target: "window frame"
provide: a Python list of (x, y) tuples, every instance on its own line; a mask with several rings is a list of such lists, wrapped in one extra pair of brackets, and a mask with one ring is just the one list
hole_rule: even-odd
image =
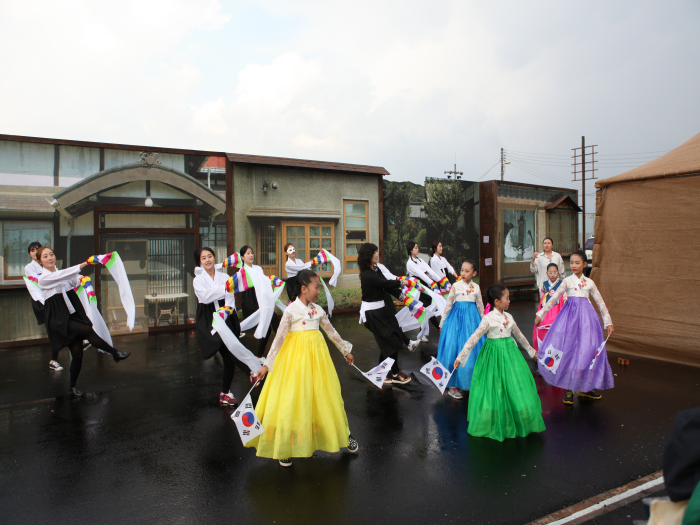
[[(0, 253), (0, 257), (2, 257), (2, 282), (14, 284), (18, 281), (22, 281), (25, 275), (22, 266), (22, 274), (19, 276), (8, 276), (8, 259), (5, 255), (5, 232), (4, 227), (6, 223), (13, 223), (36, 224), (49, 225), (50, 229), (50, 242), (49, 246), (53, 246), (55, 238), (55, 225), (52, 220), (40, 219), (11, 219), (7, 220), (0, 220), (0, 243), (2, 250)], [(27, 256), (27, 264), (29, 263), (29, 259)]]
[[(347, 255), (347, 244), (356, 244), (359, 252), (359, 247), (363, 244), (370, 242), (369, 204), (369, 200), (353, 199), (343, 199), (342, 203), (343, 217), (343, 230), (344, 234), (343, 239), (343, 273), (352, 274), (360, 274), (359, 268), (350, 270), (346, 267), (349, 262), (357, 262), (359, 256), (355, 255)], [(348, 228), (346, 224), (346, 217), (361, 217), (365, 218), (365, 228)], [(363, 204), (365, 207), (365, 215), (346, 214), (346, 204)], [(366, 231), (366, 241), (348, 241), (346, 237), (349, 231)]]
[[(330, 252), (335, 255), (335, 224), (332, 222), (308, 221), (282, 221), (280, 231), (281, 240), (279, 246), (281, 269), (281, 274), (285, 279), (288, 278), (286, 270), (286, 264), (287, 257), (283, 250), (284, 245), (287, 244), (287, 226), (296, 227), (302, 226), (305, 227), (305, 246), (304, 250), (307, 252), (308, 256), (307, 262), (313, 258), (310, 253), (315, 248), (311, 248), (310, 241), (311, 238), (310, 231), (311, 226), (317, 226), (320, 228), (327, 227), (331, 227), (331, 245)], [(320, 277), (329, 278), (333, 276), (333, 270), (325, 272), (319, 272)], [(317, 238), (324, 239), (322, 235)], [(320, 251), (322, 247), (317, 248)]]

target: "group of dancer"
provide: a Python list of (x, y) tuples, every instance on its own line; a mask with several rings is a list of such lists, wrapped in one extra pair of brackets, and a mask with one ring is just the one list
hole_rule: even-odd
[[(565, 403), (576, 392), (599, 400), (596, 389), (611, 388), (614, 382), (605, 352), (600, 322), (588, 299), (589, 295), (597, 302), (610, 335), (613, 329), (606, 307), (592, 280), (581, 275), (587, 258), (580, 250), (571, 255), (572, 276), (562, 279), (549, 262), (535, 324), (546, 331), (540, 343), (536, 325), (532, 348), (507, 310), (510, 304), (509, 291), (502, 283), (493, 284), (486, 292), (488, 306), (485, 310), (480, 288), (475, 281), (479, 270), (473, 260), (462, 261), (459, 276), (443, 256), (441, 243), (433, 243), (430, 265), (419, 256), (418, 244), (412, 241), (407, 244), (406, 276), (395, 276), (379, 262), (378, 246), (366, 242), (358, 251), (362, 297), (360, 320), (372, 333), (380, 349), (379, 362), (392, 358), (393, 364), (384, 384), (406, 384), (412, 380), (399, 366), (399, 351), (413, 351), (426, 339), (431, 326), (439, 330), (438, 360), (453, 372), (447, 393), (458, 400), (469, 390), (468, 433), (500, 440), (545, 430), (541, 406), (533, 375), (511, 336), (516, 337), (531, 358), (538, 357), (540, 372), (547, 382), (566, 390)], [(235, 407), (238, 403), (230, 391), (236, 366), (242, 370), (251, 383), (263, 385), (255, 410), (265, 430), (244, 446), (257, 448), (257, 456), (276, 459), (283, 467), (291, 466), (293, 457), (309, 457), (317, 450), (336, 452), (343, 448), (355, 454), (360, 446), (351, 435), (337, 374), (320, 330), (324, 331), (349, 364), (354, 364), (353, 348), (331, 325), (328, 314), (317, 303), (324, 281), (310, 268), (334, 257), (325, 251), (308, 263), (297, 259), (293, 244), (285, 245), (288, 305), (278, 300), (283, 284), (254, 264), (253, 248), (246, 246), (219, 264), (212, 249), (204, 247), (195, 252), (194, 290), (198, 300), (196, 319), (197, 336), (203, 360), (220, 354), (224, 367), (219, 404)], [(57, 271), (53, 251), (46, 247), (36, 250), (39, 286), (44, 296), (43, 315), (53, 350), (67, 345), (72, 356), (70, 387), (72, 395), (82, 395), (74, 385), (81, 366), (83, 340), (113, 355), (116, 362), (130, 355), (116, 350), (97, 335), (73, 291), (77, 275), (88, 263)], [(242, 330), (257, 326), (255, 336), (259, 339), (257, 359), (239, 342)], [(554, 375), (544, 359), (544, 351), (553, 348), (557, 350), (558, 366)], [(238, 319), (235, 293), (242, 294), (243, 322)], [(276, 334), (266, 358), (262, 357), (273, 328)], [(403, 301), (406, 307), (397, 313), (393, 298)], [(418, 337), (412, 341), (405, 333), (418, 329)], [(219, 270), (224, 267), (236, 270), (231, 277)], [(274, 312), (276, 307), (284, 313), (280, 320)]]

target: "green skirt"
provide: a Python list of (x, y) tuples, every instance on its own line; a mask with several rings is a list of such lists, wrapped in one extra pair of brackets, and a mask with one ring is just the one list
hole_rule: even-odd
[(473, 374), (468, 409), (468, 433), (473, 436), (486, 437), (500, 441), (508, 438), (523, 437), (533, 432), (541, 432), (545, 430), (541, 405), (533, 376), (512, 337), (497, 339), (487, 339), (477, 358)]

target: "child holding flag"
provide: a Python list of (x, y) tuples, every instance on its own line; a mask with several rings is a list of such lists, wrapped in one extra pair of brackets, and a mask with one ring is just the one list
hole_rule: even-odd
[(262, 434), (246, 443), (245, 447), (256, 447), (258, 456), (277, 459), (284, 468), (292, 465), (291, 457), (310, 457), (316, 449), (335, 453), (345, 446), (352, 453), (356, 453), (360, 448), (350, 434), (338, 378), (325, 341), (319, 330), (319, 326), (340, 350), (349, 364), (353, 365), (352, 345), (342, 339), (333, 327), (323, 309), (316, 304), (321, 287), (320, 279), (312, 270), (304, 269), (297, 276), (297, 299), (287, 307), (264, 365), (257, 373), (257, 378), (260, 382), (270, 370), (270, 376), (264, 385), (255, 410), (264, 430)]
[(466, 365), (471, 351), (483, 335), (487, 334), (487, 339), (477, 359), (472, 378), (468, 409), (468, 433), (473, 436), (487, 437), (500, 441), (508, 438), (523, 437), (533, 432), (541, 432), (545, 430), (540, 401), (533, 377), (523, 357), (511, 336), (515, 335), (528, 353), (533, 359), (536, 353), (516, 325), (512, 316), (506, 312), (510, 306), (509, 291), (502, 283), (496, 283), (486, 291), (491, 310), (482, 320), (478, 328), (466, 343), (454, 363), (455, 368)]
[(604, 327), (608, 329), (608, 338), (614, 331), (612, 321), (606, 306), (594, 282), (583, 275), (583, 270), (587, 263), (587, 257), (583, 251), (577, 250), (570, 256), (570, 265), (574, 275), (567, 277), (559, 288), (536, 315), (535, 326), (539, 326), (543, 318), (559, 301), (563, 294), (567, 293), (567, 300), (548, 332), (538, 352), (540, 360), (551, 347), (561, 355), (556, 373), (549, 372), (542, 361), (538, 361), (539, 370), (546, 382), (566, 390), (563, 403), (573, 405), (573, 390), (578, 391), (578, 396), (598, 400), (603, 396), (594, 389), (608, 389), (614, 387), (613, 373), (607, 359), (603, 335), (598, 315), (591, 304), (589, 297), (593, 297), (602, 315)]
[[(559, 269), (558, 265), (554, 263), (550, 263), (547, 267), (547, 274), (548, 280), (543, 283), (540, 292), (540, 301), (538, 311), (543, 307), (549, 298), (553, 297), (556, 292), (562, 283), (559, 276)], [(565, 293), (558, 302), (549, 311), (543, 319), (543, 325), (539, 326), (534, 326), (533, 333), (533, 348), (539, 351), (540, 342), (543, 341), (554, 320), (566, 301)]]
[(440, 363), (444, 363), (452, 374), (448, 384), (448, 394), (455, 399), (463, 399), (460, 390), (469, 390), (471, 384), (473, 371), (479, 352), (485, 341), (483, 336), (475, 345), (465, 366), (453, 371), (452, 364), (464, 346), (470, 335), (476, 331), (484, 315), (484, 308), (479, 285), (472, 281), (477, 274), (476, 263), (472, 260), (467, 260), (462, 263), (460, 274), (461, 279), (452, 285), (440, 326), (441, 331), (437, 358)]

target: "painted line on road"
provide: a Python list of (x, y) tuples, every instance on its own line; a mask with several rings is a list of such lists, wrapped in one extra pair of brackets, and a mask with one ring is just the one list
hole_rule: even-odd
[(581, 523), (642, 498), (648, 492), (652, 493), (662, 489), (664, 481), (662, 470), (617, 488), (598, 495), (529, 523), (528, 525), (559, 525)]

